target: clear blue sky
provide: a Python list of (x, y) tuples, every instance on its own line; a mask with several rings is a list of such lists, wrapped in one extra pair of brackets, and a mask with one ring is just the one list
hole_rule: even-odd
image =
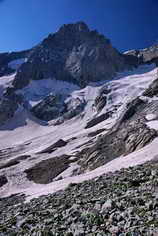
[(78, 21), (85, 21), (91, 29), (96, 29), (110, 39), (115, 47), (122, 51), (134, 48), (141, 48), (149, 46), (156, 40), (158, 39), (158, 0), (0, 0), (0, 52), (21, 50), (30, 48), (38, 43), (51, 32), (55, 32), (63, 23), (70, 23)]

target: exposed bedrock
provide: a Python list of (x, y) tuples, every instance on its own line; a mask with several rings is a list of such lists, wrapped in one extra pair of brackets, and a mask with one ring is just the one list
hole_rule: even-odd
[(84, 22), (79, 22), (75, 24), (70, 24), (62, 26), (57, 33), (51, 34), (32, 50), (27, 62), (22, 65), (19, 70), (13, 83), (14, 87), (18, 89), (22, 88), (28, 84), (30, 80), (37, 80), (45, 78), (55, 78), (58, 80), (63, 80), (75, 83), (82, 87), (84, 87), (88, 82), (93, 81), (97, 81), (109, 79), (113, 77), (117, 71), (121, 71), (125, 69), (126, 65), (123, 56), (114, 48), (112, 46), (109, 39), (94, 30), (92, 32)]
[(64, 139), (59, 139), (58, 141), (48, 147), (43, 150), (39, 152), (39, 154), (42, 153), (40, 154), (45, 153), (51, 153), (57, 149), (58, 148), (66, 146), (68, 142), (63, 140)]
[(97, 142), (89, 148), (83, 149), (78, 155), (80, 158), (79, 164), (82, 166), (81, 171), (89, 169), (94, 169), (122, 155), (126, 155), (130, 153), (143, 147), (153, 141), (158, 135), (157, 130), (151, 129), (145, 124), (146, 120), (146, 116), (152, 112), (156, 118), (158, 114), (158, 101), (148, 101), (142, 100), (139, 97), (128, 103), (125, 110), (111, 130), (107, 133), (98, 138)]
[(158, 94), (158, 77), (157, 79), (153, 81), (153, 82), (149, 87), (143, 94), (143, 96), (146, 96), (152, 98), (154, 96), (156, 96), (157, 98)]
[(126, 62), (131, 65), (136, 66), (143, 64), (150, 63), (148, 64), (153, 63), (155, 63), (158, 67), (158, 45), (154, 45), (148, 48), (137, 50), (132, 50), (124, 53), (124, 57)]
[(47, 184), (52, 182), (54, 178), (58, 176), (61, 173), (68, 168), (70, 163), (69, 158), (71, 156), (65, 155), (63, 155), (59, 157), (54, 157), (50, 159), (44, 160), (38, 163), (34, 166), (26, 170), (25, 171), (26, 174), (28, 179), (35, 182), (36, 183), (43, 184)]
[(0, 178), (0, 187), (2, 187), (4, 185), (8, 183), (8, 182), (7, 178), (3, 175), (1, 175)]

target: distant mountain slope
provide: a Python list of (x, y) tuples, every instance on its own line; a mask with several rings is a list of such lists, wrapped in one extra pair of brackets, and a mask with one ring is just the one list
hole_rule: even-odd
[[(133, 52), (120, 53), (111, 45), (110, 41), (96, 31), (91, 31), (85, 23), (79, 21), (78, 23), (65, 25), (60, 28), (58, 32), (50, 35), (35, 47), (25, 52), (0, 55), (4, 60), (0, 65), (0, 69), (3, 73), (0, 79), (0, 198), (22, 192), (31, 198), (63, 189), (71, 182), (81, 182), (114, 170), (139, 164), (154, 159), (157, 154), (158, 118), (158, 99), (157, 57), (156, 48)], [(150, 53), (149, 57), (144, 53)]]

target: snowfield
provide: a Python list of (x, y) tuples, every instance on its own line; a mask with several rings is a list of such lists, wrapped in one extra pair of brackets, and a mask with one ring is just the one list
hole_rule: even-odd
[[(39, 162), (39, 161), (65, 154), (73, 156), (85, 146), (88, 141), (94, 142), (97, 137), (90, 137), (88, 134), (99, 129), (105, 129), (104, 134), (116, 123), (119, 116), (126, 108), (126, 103), (138, 96), (141, 96), (142, 92), (156, 79), (156, 74), (157, 70), (154, 65), (146, 65), (129, 72), (119, 73), (113, 81), (105, 81), (90, 84), (83, 89), (79, 89), (79, 87), (65, 82), (48, 79), (43, 81), (32, 81), (27, 87), (17, 92), (23, 94), (25, 98), (31, 105), (35, 105), (45, 96), (51, 93), (55, 94), (60, 93), (65, 94), (65, 99), (69, 99), (69, 97), (77, 97), (86, 101), (86, 105), (83, 116), (80, 115), (57, 126), (53, 126), (51, 122), (44, 122), (37, 119), (30, 114), (25, 108), (21, 107), (13, 118), (4, 125), (0, 127), (0, 150), (5, 153), (8, 147), (14, 152), (9, 156), (9, 160), (17, 157), (20, 155), (31, 155), (31, 159), (22, 161), (16, 166), (11, 167), (8, 171), (4, 170), (0, 170), (0, 175), (6, 173), (9, 182), (1, 188), (0, 197), (5, 197), (17, 193), (24, 193), (28, 196), (27, 200), (46, 194), (54, 192), (66, 188), (71, 183), (78, 183), (104, 174), (110, 171), (115, 171), (127, 167), (137, 165), (158, 157), (157, 144), (158, 146), (158, 137), (150, 144), (145, 147), (126, 156), (122, 156), (94, 170), (78, 176), (72, 176), (72, 172), (79, 166), (75, 163), (57, 177), (56, 179), (62, 176), (63, 180), (57, 180), (49, 184), (36, 184), (26, 178), (26, 175), (23, 171)], [(108, 102), (106, 107), (98, 114), (96, 110), (92, 109), (94, 101), (100, 90), (105, 86), (112, 88), (108, 96)], [(112, 117), (89, 129), (85, 129), (87, 122), (93, 118), (108, 111), (114, 111), (115, 106), (119, 106), (117, 113), (115, 111)], [(69, 140), (67, 145), (56, 150), (53, 153), (40, 155), (36, 154), (54, 143), (60, 139)], [(0, 78), (0, 93), (2, 93), (7, 85), (6, 84), (10, 83), (15, 76), (12, 76)], [(158, 130), (158, 121), (152, 119), (150, 113), (146, 122), (151, 127)], [(1, 165), (4, 161), (0, 160)]]

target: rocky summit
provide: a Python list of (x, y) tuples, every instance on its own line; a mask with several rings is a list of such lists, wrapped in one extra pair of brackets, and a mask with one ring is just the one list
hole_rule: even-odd
[(91, 30), (83, 21), (64, 25), (56, 32), (51, 34), (37, 45), (27, 51), (4, 53), (0, 53), (0, 194), (0, 236), (22, 235), (27, 236), (129, 236), (158, 236), (158, 174), (157, 170), (158, 164), (158, 67), (158, 46), (154, 45), (146, 49), (132, 50), (122, 53), (113, 47), (109, 39), (95, 30)]
[(49, 78), (53, 78), (54, 77), (59, 80), (63, 80), (75, 83), (84, 88), (90, 81), (98, 81), (107, 79), (108, 80), (114, 76), (116, 72), (121, 71), (125, 68), (125, 64), (123, 56), (114, 48), (112, 46), (109, 39), (106, 38), (95, 30), (91, 31), (86, 24), (82, 22), (79, 22), (75, 24), (70, 24), (62, 26), (57, 33), (51, 34), (32, 50), (30, 55), (27, 61), (20, 69), (17, 74), (13, 83), (16, 89), (22, 88), (28, 84), (30, 80), (37, 80)]

